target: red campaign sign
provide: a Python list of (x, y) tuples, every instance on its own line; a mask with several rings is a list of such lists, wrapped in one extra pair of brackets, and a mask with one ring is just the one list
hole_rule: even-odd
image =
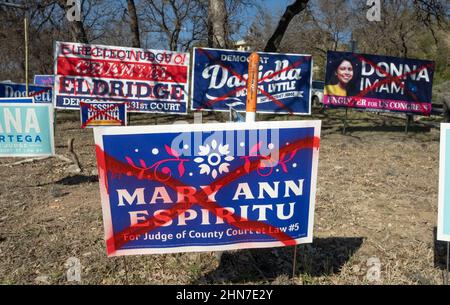
[(53, 100), (56, 108), (69, 109), (80, 109), (80, 103), (99, 102), (128, 102), (128, 112), (143, 112), (181, 114), (187, 114), (187, 106), (189, 82), (188, 74), (189, 66), (189, 53), (144, 49), (74, 43), (57, 42), (55, 50), (55, 68), (54, 95)]
[(180, 66), (145, 63), (133, 62), (122, 62), (103, 60), (94, 60), (75, 58), (62, 58), (58, 60), (57, 74), (71, 76), (83, 76), (101, 78), (136, 80), (166, 82), (185, 83), (187, 82), (187, 66)]

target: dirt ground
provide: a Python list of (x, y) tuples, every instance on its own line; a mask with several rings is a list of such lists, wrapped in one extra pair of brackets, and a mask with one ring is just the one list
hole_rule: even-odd
[[(404, 133), (404, 120), (374, 114), (350, 111), (346, 136), (341, 134), (343, 110), (335, 110), (315, 114), (311, 117), (289, 117), (288, 119), (321, 119), (323, 126), (320, 152), (313, 243), (298, 246), (295, 276), (291, 278), (294, 247), (227, 251), (220, 256), (212, 252), (120, 257), (107, 258), (103, 236), (103, 227), (92, 130), (82, 130), (77, 117), (72, 113), (58, 113), (55, 140), (57, 154), (70, 157), (67, 150), (67, 140), (75, 137), (75, 150), (84, 169), (81, 173), (73, 173), (68, 162), (53, 158), (15, 165), (9, 165), (22, 159), (0, 158), (0, 284), (69, 284), (66, 274), (72, 258), (77, 258), (81, 264), (81, 284), (88, 284), (247, 284), (443, 284), (446, 245), (436, 242), (439, 153), (439, 130), (417, 124)], [(134, 114), (131, 125), (154, 124), (154, 117)], [(287, 119), (283, 116), (260, 116), (260, 120)], [(158, 117), (158, 125), (180, 117)], [(214, 114), (204, 116), (204, 122), (213, 119)], [(187, 121), (193, 122), (192, 116), (186, 116)]]

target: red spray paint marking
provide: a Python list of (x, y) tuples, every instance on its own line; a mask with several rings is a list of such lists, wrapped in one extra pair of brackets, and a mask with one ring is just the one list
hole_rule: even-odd
[(33, 97), (42, 93), (46, 92), (50, 90), (52, 90), (51, 86), (50, 88), (45, 89), (32, 93), (34, 94), (29, 94), (28, 98), (29, 97)]
[(97, 111), (93, 116), (84, 123), (82, 124), (81, 128), (85, 128), (91, 121), (100, 116), (103, 115), (114, 121), (116, 121), (120, 123), (121, 124), (123, 123), (122, 120), (115, 118), (108, 114), (107, 112), (111, 110), (115, 107), (117, 106), (116, 103), (109, 107), (105, 109), (101, 110), (96, 109), (93, 105), (88, 104), (84, 102), (80, 102), (80, 107), (84, 106), (82, 105), (87, 105), (89, 109), (92, 109)]
[[(154, 230), (163, 225), (188, 209), (195, 204), (199, 204), (218, 217), (216, 209), (222, 209), (221, 205), (208, 201), (208, 197), (211, 193), (206, 193), (204, 189), (196, 192), (193, 196), (197, 201), (197, 203), (189, 202), (180, 202), (176, 204), (170, 209), (164, 211), (164, 215), (171, 219), (164, 221), (154, 216), (144, 222), (130, 227), (112, 236), (106, 241), (108, 254), (114, 253), (129, 241), (125, 240), (125, 236), (130, 235), (140, 235), (150, 231)], [(233, 215), (227, 215), (223, 220), (236, 227), (242, 229), (261, 231), (277, 239), (287, 245), (295, 245), (295, 240), (287, 234), (268, 224), (257, 221), (250, 221), (239, 216)], [(108, 171), (114, 174), (121, 174), (137, 176), (140, 171), (132, 167), (109, 156), (98, 146), (96, 146), (97, 159), (99, 170), (99, 174), (104, 176), (100, 181), (103, 181), (107, 190), (107, 175)], [(285, 153), (294, 152), (303, 149), (319, 148), (320, 142), (320, 138), (316, 137), (310, 137), (295, 142), (281, 149), (279, 153)], [(247, 173), (244, 169), (244, 165), (239, 168), (215, 181), (206, 188), (210, 192), (215, 192), (225, 185), (227, 185)], [(174, 178), (171, 177), (163, 183), (174, 190), (178, 187), (191, 187), (182, 183)], [(258, 168), (261, 157), (251, 162), (249, 172), (250, 173)], [(155, 178), (150, 175), (144, 175), (145, 179), (152, 180)], [(233, 219), (233, 221), (228, 221), (228, 217)], [(156, 176), (161, 173), (155, 173)], [(106, 165), (108, 162), (108, 170)]]
[[(435, 66), (431, 63), (427, 64), (416, 69), (412, 71), (408, 72), (396, 77), (390, 74), (386, 71), (371, 61), (367, 59), (360, 55), (356, 55), (361, 62), (364, 61), (368, 63), (378, 71), (385, 75), (389, 80), (394, 82), (397, 84), (409, 94), (415, 101), (415, 102), (420, 103), (415, 94), (409, 91), (402, 82), (400, 78), (405, 78), (410, 75), (415, 74), (429, 67)], [(423, 107), (422, 110), (424, 110)]]
[[(243, 76), (224, 64), (223, 62), (209, 54), (206, 50), (202, 49), (198, 49), (200, 53), (205, 55), (212, 61), (228, 71), (242, 81), (244, 82), (248, 81)], [(226, 99), (230, 96), (245, 89), (246, 85), (240, 86), (233, 90), (219, 97), (207, 102), (203, 107), (197, 107), (196, 110), (198, 111), (204, 109), (205, 107), (209, 107), (216, 103)], [(269, 78), (272, 78), (286, 71), (294, 68), (299, 65), (303, 64), (303, 60), (299, 60), (290, 65), (285, 68), (268, 75), (258, 80), (258, 84)], [(259, 90), (272, 101), (282, 108), (287, 110), (291, 114), (293, 113), (291, 109), (278, 100), (268, 93), (261, 89), (257, 89)]]
[(414, 94), (408, 90), (402, 82), (401, 79), (413, 74), (415, 74), (421, 71), (430, 67), (434, 67), (434, 64), (432, 63), (427, 64), (420, 67), (415, 70), (405, 73), (399, 76), (394, 76), (390, 74), (386, 71), (361, 55), (357, 54), (353, 55), (362, 62), (366, 62), (378, 71), (385, 75), (386, 77), (383, 81), (376, 82), (361, 92), (356, 96), (351, 98), (348, 105), (352, 106), (356, 103), (358, 99), (363, 97), (372, 90), (377, 88), (387, 83), (394, 82), (404, 89), (407, 93), (411, 95), (414, 100), (419, 104), (422, 109), (422, 113), (429, 113), (426, 110)]

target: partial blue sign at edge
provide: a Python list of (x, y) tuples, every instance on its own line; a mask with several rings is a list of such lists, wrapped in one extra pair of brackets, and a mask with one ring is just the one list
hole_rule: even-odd
[(440, 136), (440, 151), (439, 174), (439, 185), (438, 208), (437, 240), (450, 241), (450, 154), (450, 149), (447, 148), (450, 144), (450, 123), (441, 123)]

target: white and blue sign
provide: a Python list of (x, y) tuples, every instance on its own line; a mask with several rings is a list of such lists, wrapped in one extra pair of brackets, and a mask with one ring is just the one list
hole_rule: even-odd
[(439, 189), (438, 212), (437, 240), (450, 241), (450, 150), (448, 147), (450, 144), (450, 123), (441, 123), (440, 134), (440, 154), (439, 177)]
[[(192, 87), (192, 110), (212, 111), (229, 111), (230, 106), (241, 112), (246, 110), (248, 68), (248, 59), (251, 53), (249, 52), (201, 48), (194, 48), (193, 76)], [(259, 52), (260, 60), (258, 80), (257, 111), (258, 113), (311, 114), (310, 98), (311, 94), (312, 70), (312, 55), (306, 55), (269, 53)]]
[(94, 132), (96, 147), (107, 252), (108, 256), (196, 251), (206, 251), (287, 246), (312, 242), (313, 221), (320, 137), (320, 121), (287, 121), (275, 122), (176, 125), (95, 128)]
[(33, 98), (0, 98), (0, 103), (33, 103)]
[[(10, 83), (0, 83), (0, 98), (12, 98), (27, 97), (26, 92), (26, 84)], [(29, 93), (28, 97), (32, 97), (35, 103), (52, 103), (52, 87), (48, 86), (29, 85), (28, 88)]]
[(51, 104), (21, 103), (0, 103), (0, 157), (19, 157), (42, 156), (54, 155), (53, 118), (53, 107)]
[(34, 84), (36, 85), (53, 86), (54, 84), (54, 75), (35, 75), (34, 78)]

